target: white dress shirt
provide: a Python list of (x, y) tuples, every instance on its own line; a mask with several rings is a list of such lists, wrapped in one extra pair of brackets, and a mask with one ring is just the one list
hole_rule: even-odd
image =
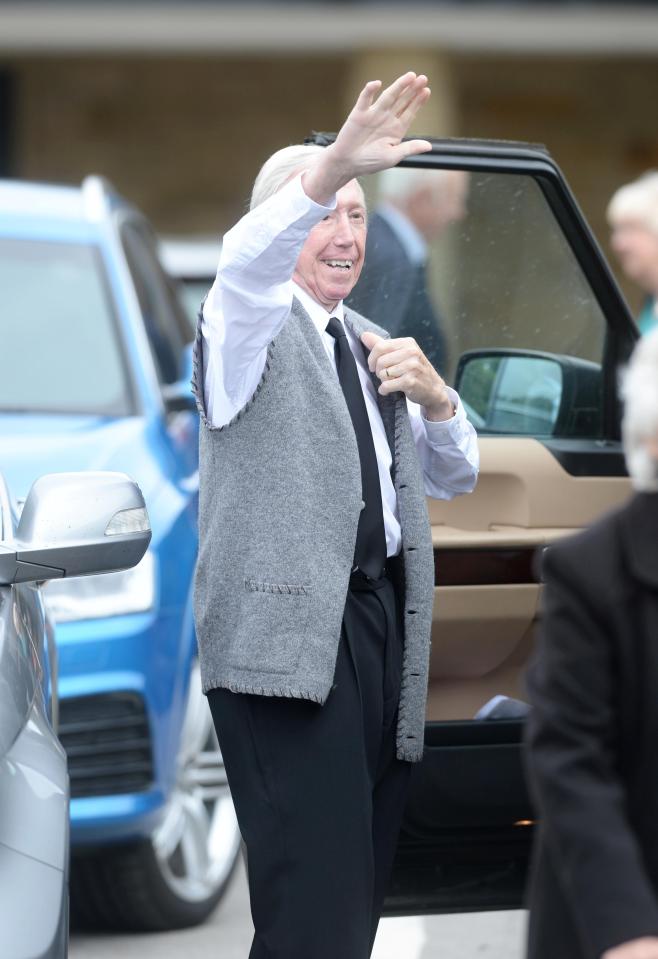
[[(335, 207), (335, 199), (329, 208), (317, 204), (304, 193), (300, 175), (243, 217), (224, 237), (217, 276), (204, 304), (202, 330), (204, 341), (204, 395), (208, 420), (215, 426), (225, 426), (253, 395), (263, 373), (268, 345), (281, 329), (290, 313), (293, 297), (297, 297), (312, 320), (335, 369), (334, 340), (325, 330), (331, 315), (343, 321), (343, 305), (341, 301), (330, 314), (291, 279), (299, 254), (311, 228)], [(476, 435), (454, 391), (447, 390), (456, 411), (451, 419), (439, 422), (425, 420), (419, 406), (407, 400), (411, 426), (424, 476), (426, 494), (435, 498), (448, 499), (460, 493), (472, 491), (477, 477), (479, 458)], [(346, 327), (349, 343), (356, 360), (377, 454), (388, 556), (397, 554), (402, 545), (397, 500), (390, 473), (392, 458), (363, 349), (354, 334)]]

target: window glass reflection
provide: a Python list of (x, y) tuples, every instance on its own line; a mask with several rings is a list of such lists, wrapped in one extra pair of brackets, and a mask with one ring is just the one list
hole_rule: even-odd
[[(348, 304), (387, 329), (394, 336), (413, 336), (448, 382), (453, 384), (459, 358), (467, 351), (492, 349), (527, 350), (590, 361), (597, 365), (599, 380), (606, 321), (575, 258), (537, 183), (529, 176), (438, 170), (397, 168), (372, 179), (369, 196), (369, 230), (364, 270)], [(516, 366), (507, 375), (527, 376), (515, 386), (516, 409), (524, 415), (490, 417), (490, 431), (544, 434), (569, 435), (569, 418), (559, 411), (559, 365), (553, 367), (553, 386), (533, 400), (530, 387), (537, 388), (534, 375), (526, 374), (528, 367)], [(592, 437), (598, 435), (601, 419), (589, 416)], [(578, 436), (583, 436), (583, 417), (578, 418)]]

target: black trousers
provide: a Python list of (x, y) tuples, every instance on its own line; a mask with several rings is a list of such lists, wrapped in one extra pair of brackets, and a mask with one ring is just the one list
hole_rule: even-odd
[(395, 757), (395, 733), (402, 664), (402, 634), (400, 606), (389, 575), (371, 585), (354, 583), (348, 593), (332, 691), (323, 707), (307, 701), (233, 693), (224, 689), (212, 689), (208, 696), (247, 853), (251, 908), (255, 931), (249, 959), (366, 959), (370, 956), (392, 866), (411, 766)]

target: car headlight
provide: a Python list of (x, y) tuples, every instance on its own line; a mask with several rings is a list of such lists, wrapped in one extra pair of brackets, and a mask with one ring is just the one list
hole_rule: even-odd
[(156, 597), (156, 558), (149, 549), (136, 567), (123, 571), (103, 574), (52, 580), (43, 588), (43, 597), (49, 612), (56, 622), (67, 622), (108, 617), (148, 611), (154, 606)]

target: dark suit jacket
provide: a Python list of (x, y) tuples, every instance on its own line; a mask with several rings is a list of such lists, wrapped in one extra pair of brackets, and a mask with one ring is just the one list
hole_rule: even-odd
[(439, 317), (427, 291), (425, 267), (411, 263), (398, 237), (385, 219), (376, 212), (369, 218), (364, 267), (360, 279), (345, 303), (364, 316), (370, 317), (396, 337), (410, 336), (416, 339), (430, 361), (440, 373), (446, 374), (446, 344)]
[(604, 518), (590, 529), (551, 548), (544, 559), (545, 611), (537, 656), (529, 675), (530, 697), (534, 707), (528, 723), (526, 761), (541, 824), (530, 888), (529, 958), (538, 959), (598, 959), (607, 948), (644, 935), (658, 936), (658, 493), (635, 495), (622, 509)]

